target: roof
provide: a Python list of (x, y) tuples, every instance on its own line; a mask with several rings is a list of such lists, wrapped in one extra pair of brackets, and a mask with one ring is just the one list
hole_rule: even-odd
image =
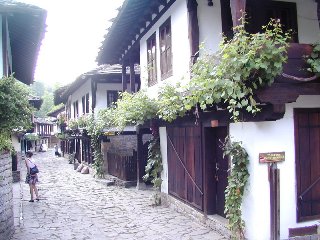
[(45, 124), (53, 125), (53, 122), (43, 118), (34, 118), (34, 123)]
[(65, 111), (65, 105), (62, 105), (62, 106), (53, 111), (49, 112), (47, 115), (51, 117), (57, 117), (58, 115), (59, 114)]
[[(54, 104), (57, 105), (61, 103), (66, 103), (69, 95), (73, 94), (77, 90), (87, 81), (92, 79), (100, 82), (109, 83), (121, 83), (122, 79), (122, 66), (118, 64), (112, 65), (106, 64), (98, 67), (92, 70), (82, 74), (73, 82), (56, 90), (54, 94)], [(137, 77), (137, 81), (139, 81), (140, 69), (138, 65), (134, 65), (135, 73)], [(126, 70), (127, 78), (127, 82), (129, 82), (130, 67), (127, 67)], [(114, 76), (119, 76), (115, 79)]]
[(43, 99), (39, 98), (41, 97), (29, 95), (29, 99), (28, 100), (31, 105), (38, 110), (40, 109), (43, 102)]
[(10, 0), (0, 1), (0, 14), (6, 15), (8, 22), (8, 30), (10, 38), (11, 51), (12, 55), (12, 72), (15, 72), (14, 77), (24, 83), (29, 85), (33, 82), (34, 76), (34, 72), (41, 43), (45, 33), (45, 23), (47, 14), (46, 10), (40, 8), (36, 6), (31, 5)]
[[(139, 41), (142, 36), (150, 29), (159, 18), (176, 0), (169, 0), (168, 2), (165, 0), (126, 0), (123, 4), (117, 16), (114, 20), (106, 35), (99, 52), (96, 61), (97, 59), (98, 64), (116, 64), (121, 63), (122, 60), (126, 61), (127, 59), (123, 58), (122, 54), (128, 51), (128, 46), (134, 45), (130, 49), (130, 57), (135, 63), (139, 63), (139, 54), (140, 50)], [(159, 11), (160, 5), (165, 6)], [(152, 18), (152, 14), (156, 14), (156, 17)], [(146, 28), (146, 21), (150, 23)], [(134, 43), (131, 42), (135, 39)]]

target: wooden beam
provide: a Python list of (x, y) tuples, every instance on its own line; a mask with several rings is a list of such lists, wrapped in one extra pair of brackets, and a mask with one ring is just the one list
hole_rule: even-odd
[(7, 48), (8, 44), (7, 40), (8, 40), (7, 34), (8, 36), (7, 25), (7, 15), (5, 14), (3, 15), (2, 16), (2, 49), (3, 67), (3, 76), (8, 76), (9, 63), (8, 60), (8, 50)]
[(269, 87), (263, 88), (265, 89), (260, 89), (256, 91), (256, 95), (258, 99), (258, 102), (264, 103), (279, 104), (283, 104), (293, 102), (295, 102), (299, 96), (300, 95), (320, 95), (320, 84), (319, 82), (315, 82), (311, 83), (310, 82), (302, 84), (282, 83), (274, 83)]
[(131, 93), (134, 93), (135, 91), (135, 76), (134, 63), (132, 59), (130, 61), (130, 89)]
[(188, 11), (189, 31), (189, 41), (191, 57), (191, 64), (193, 64), (195, 63), (198, 56), (199, 46), (199, 30), (198, 17), (197, 10), (198, 4), (196, 0), (188, 0), (187, 5)]
[(127, 88), (126, 72), (126, 66), (124, 61), (122, 64), (122, 91), (125, 92)]

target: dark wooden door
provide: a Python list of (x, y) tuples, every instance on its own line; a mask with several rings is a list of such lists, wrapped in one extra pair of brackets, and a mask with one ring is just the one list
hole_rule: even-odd
[(294, 112), (295, 136), (296, 170), (297, 192), (298, 213), (297, 215), (298, 221), (303, 221), (317, 219), (320, 217), (320, 108), (315, 109), (295, 109)]
[(206, 163), (205, 174), (205, 196), (206, 210), (207, 214), (217, 214), (221, 216), (225, 217), (224, 211), (225, 201), (225, 190), (227, 186), (228, 170), (229, 164), (228, 159), (223, 157), (223, 152), (221, 148), (222, 143), (225, 139), (228, 134), (228, 127), (218, 127), (214, 128), (204, 128), (205, 150), (205, 159)]
[(169, 194), (170, 194), (184, 201), (198, 209), (203, 211), (203, 162), (201, 158), (201, 126), (191, 126), (189, 127), (168, 127), (167, 130), (168, 168), (169, 190)]

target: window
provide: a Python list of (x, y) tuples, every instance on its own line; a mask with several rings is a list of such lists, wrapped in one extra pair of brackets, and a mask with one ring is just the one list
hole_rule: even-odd
[(88, 113), (89, 113), (89, 108), (90, 110), (89, 103), (89, 93), (87, 93), (85, 97), (86, 99), (86, 106), (85, 110), (86, 108), (85, 112)]
[(296, 175), (297, 199), (297, 218), (298, 222), (319, 219), (320, 215), (320, 108), (294, 109), (295, 142)]
[(148, 86), (152, 86), (157, 83), (157, 75), (156, 52), (156, 34), (154, 33), (147, 41), (147, 53), (148, 79)]
[(172, 75), (172, 59), (171, 38), (171, 20), (170, 18), (160, 27), (159, 31), (160, 53), (160, 63), (161, 75), (161, 79), (163, 79), (167, 78)]
[(73, 103), (74, 117), (75, 118), (77, 118), (79, 113), (78, 108), (78, 101), (76, 101)]
[(112, 90), (108, 90), (107, 93), (107, 105), (108, 107), (113, 103), (117, 101), (118, 99), (119, 92), (117, 91)]

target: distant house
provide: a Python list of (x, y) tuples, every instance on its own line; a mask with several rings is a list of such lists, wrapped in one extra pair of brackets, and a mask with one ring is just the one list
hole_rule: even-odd
[[(218, 143), (228, 135), (242, 142), (250, 157), (250, 178), (243, 205), (243, 218), (246, 223), (246, 239), (286, 239), (290, 236), (296, 236), (309, 229), (310, 234), (317, 232), (315, 225), (319, 225), (320, 213), (319, 195), (320, 191), (320, 126), (320, 80), (301, 70), (306, 66), (302, 56), (311, 53), (311, 45), (319, 40), (320, 4), (318, 0), (252, 1), (223, 0), (213, 1), (179, 0), (157, 1), (126, 0), (110, 28), (97, 58), (98, 64), (123, 64), (123, 67), (140, 63), (141, 73), (141, 86), (146, 88), (148, 93), (156, 96), (159, 87), (167, 83), (185, 82), (190, 80), (190, 64), (195, 62), (199, 54), (199, 45), (202, 41), (207, 52), (215, 52), (221, 39), (221, 33), (232, 37), (232, 27), (237, 25), (241, 10), (247, 11), (250, 17), (248, 27), (251, 32), (258, 32), (270, 17), (280, 19), (286, 29), (294, 29), (293, 41), (288, 51), (289, 62), (284, 65), (284, 76), (277, 77), (272, 85), (255, 93), (256, 100), (262, 107), (261, 113), (254, 117), (246, 116), (241, 123), (234, 123), (226, 110), (218, 107), (213, 110), (201, 113), (196, 126), (194, 116), (186, 116), (170, 123), (162, 123), (160, 130), (161, 150), (164, 167), (162, 174), (162, 183), (161, 190), (169, 201), (175, 203), (177, 199), (200, 212), (209, 220), (214, 218), (216, 228), (223, 232), (224, 220), (225, 192), (230, 162), (224, 157)], [(276, 185), (278, 190), (270, 191), (268, 164), (259, 162), (259, 154), (270, 153), (285, 152), (285, 160), (272, 166), (281, 170), (280, 183)]]
[[(94, 161), (91, 148), (91, 140), (86, 131), (82, 126), (73, 126), (73, 123), (80, 119), (85, 117), (92, 113), (97, 114), (99, 110), (104, 109), (117, 101), (119, 93), (123, 91), (123, 89), (130, 89), (134, 92), (138, 91), (140, 87), (140, 73), (138, 68), (134, 69), (133, 73), (124, 69), (124, 72), (120, 65), (103, 65), (95, 69), (81, 75), (72, 83), (59, 89), (55, 93), (55, 104), (65, 103), (65, 113), (66, 125), (62, 132), (67, 133), (68, 137), (67, 139), (61, 139), (61, 148), (63, 153), (71, 154), (74, 153), (76, 158), (79, 163), (84, 163), (90, 166)], [(132, 81), (132, 74), (134, 75), (135, 81), (133, 86), (130, 85)], [(132, 131), (126, 131), (127, 134)]]

